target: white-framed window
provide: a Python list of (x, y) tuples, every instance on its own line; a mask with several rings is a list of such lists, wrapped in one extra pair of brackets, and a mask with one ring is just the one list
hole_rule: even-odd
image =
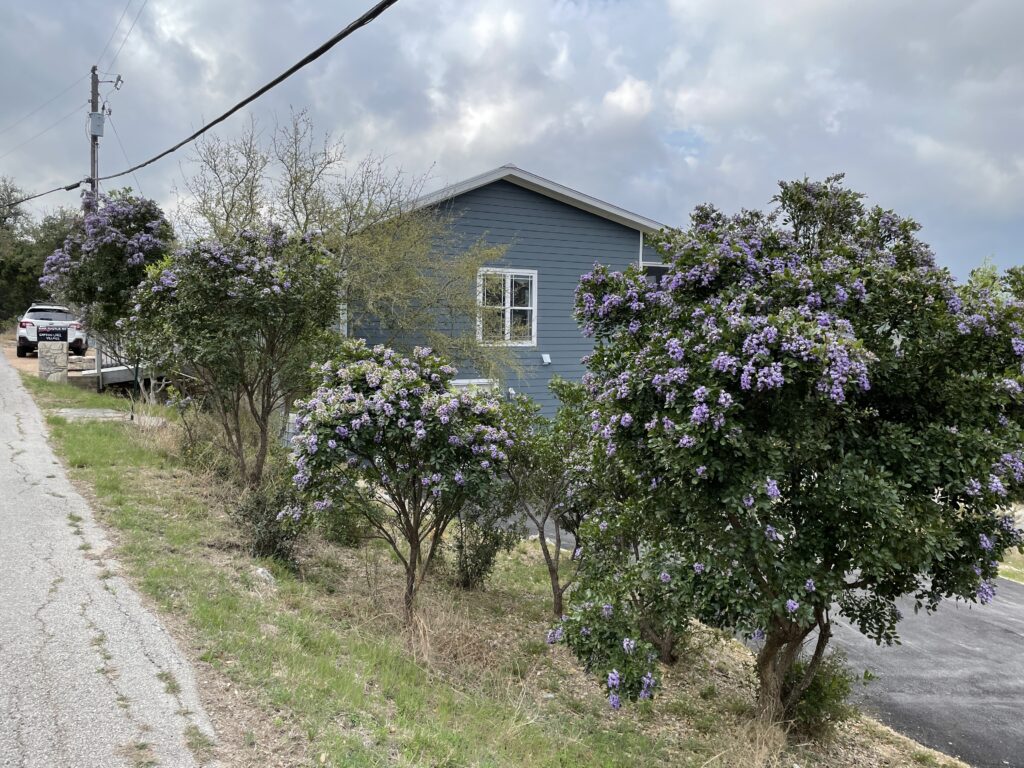
[(496, 380), (485, 378), (459, 378), (451, 380), (451, 385), (455, 390), (460, 391), (466, 390), (471, 391), (484, 391), (491, 392), (496, 390), (498, 384)]
[(538, 275), (537, 270), (485, 268), (479, 271), (477, 287), (478, 301), (477, 338), (483, 344), (518, 346), (537, 346), (537, 311)]
[(661, 278), (669, 271), (670, 266), (660, 261), (649, 261), (644, 258), (645, 241), (644, 234), (641, 232), (640, 237), (639, 257), (638, 264), (641, 272), (656, 284), (660, 282)]

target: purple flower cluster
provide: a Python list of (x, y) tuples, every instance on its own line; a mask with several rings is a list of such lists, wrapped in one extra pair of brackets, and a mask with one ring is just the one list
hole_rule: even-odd
[[(349, 361), (339, 366), (329, 363), (321, 367), (322, 383), (308, 400), (297, 405), (300, 432), (292, 443), (296, 483), (310, 493), (317, 489), (325, 491), (359, 482), (380, 489), (385, 495), (402, 494), (401, 504), (442, 504), (450, 496), (454, 504), (473, 488), (491, 481), (496, 468), (507, 460), (507, 451), (515, 442), (503, 421), (499, 402), (480, 392), (453, 392), (448, 387), (457, 370), (426, 349), (417, 349), (411, 359), (381, 346), (370, 349), (361, 342), (353, 342), (348, 352)], [(332, 450), (321, 451), (322, 442)]]

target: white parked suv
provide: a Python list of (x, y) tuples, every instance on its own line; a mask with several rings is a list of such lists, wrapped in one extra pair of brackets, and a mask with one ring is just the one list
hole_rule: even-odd
[(19, 321), (17, 331), (17, 357), (25, 357), (28, 353), (38, 350), (37, 329), (52, 327), (67, 329), (67, 340), (72, 354), (85, 355), (88, 348), (87, 336), (81, 324), (68, 307), (50, 304), (33, 304)]

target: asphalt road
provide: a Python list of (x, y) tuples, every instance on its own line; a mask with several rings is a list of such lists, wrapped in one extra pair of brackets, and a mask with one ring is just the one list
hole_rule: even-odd
[(9, 364), (0, 355), (0, 768), (112, 768), (154, 765), (190, 768), (199, 764), (186, 743), (190, 727), (213, 739), (214, 731), (199, 702), (193, 672), (165, 630), (123, 578), (107, 552), (109, 545), (85, 501), (75, 491), (47, 444), (43, 419)]
[(913, 614), (912, 605), (901, 607), (906, 617), (899, 625), (902, 646), (877, 646), (848, 625), (836, 627), (835, 642), (847, 652), (853, 670), (869, 669), (880, 678), (857, 692), (860, 706), (891, 727), (928, 746), (961, 759), (977, 768), (1024, 768), (1024, 585), (999, 579), (996, 599), (989, 606), (943, 603), (936, 614)]

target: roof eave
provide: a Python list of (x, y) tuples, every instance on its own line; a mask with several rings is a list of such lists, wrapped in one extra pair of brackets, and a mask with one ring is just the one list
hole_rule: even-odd
[(667, 227), (663, 223), (636, 214), (514, 166), (507, 165), (451, 185), (419, 198), (413, 207), (420, 208), (437, 204), (495, 182), (503, 180), (566, 204), (647, 234), (655, 233)]

